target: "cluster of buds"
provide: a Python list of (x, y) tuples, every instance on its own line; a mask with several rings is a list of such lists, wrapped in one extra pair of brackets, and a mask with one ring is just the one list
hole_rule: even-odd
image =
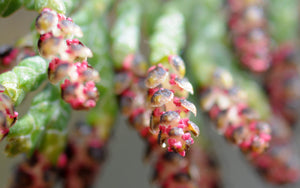
[(10, 70), (22, 60), (27, 57), (34, 56), (35, 54), (33, 49), (32, 46), (26, 46), (28, 45), (13, 47), (14, 46), (4, 45), (0, 47), (0, 73), (2, 73), (6, 72)]
[(300, 79), (299, 68), (297, 64), (296, 49), (293, 45), (287, 44), (281, 46), (274, 52), (273, 59), (273, 63), (272, 67), (268, 73), (266, 79), (265, 83), (269, 97), (271, 105), (274, 111), (282, 116), (287, 120), (290, 125), (293, 125), (298, 119), (298, 113), (297, 113), (300, 109), (300, 94), (299, 90), (300, 84)]
[(186, 157), (182, 157), (177, 153), (165, 151), (161, 154), (157, 160), (155, 165), (155, 169), (153, 178), (154, 182), (158, 183), (163, 188), (196, 188), (200, 187), (209, 188), (217, 188), (221, 187), (220, 175), (218, 170), (218, 166), (214, 159), (199, 148), (193, 147), (188, 153)]
[[(220, 181), (216, 166), (212, 166), (209, 161), (213, 161), (206, 154), (204, 159), (204, 152), (202, 152), (198, 155), (194, 157), (194, 163), (189, 162), (191, 158), (195, 153), (193, 148), (190, 152), (187, 157), (183, 157), (178, 153), (166, 151), (165, 149), (161, 148), (158, 142), (159, 133), (150, 128), (150, 117), (152, 113), (152, 109), (147, 102), (148, 91), (145, 85), (147, 70), (147, 63), (138, 55), (128, 55), (123, 62), (122, 69), (116, 73), (115, 86), (115, 91), (119, 96), (121, 111), (128, 119), (131, 126), (138, 131), (141, 137), (143, 138), (147, 145), (145, 160), (150, 161), (154, 161), (155, 165), (153, 181), (158, 185), (165, 188), (170, 187), (200, 187), (215, 188)], [(204, 168), (207, 173), (206, 173), (199, 177), (199, 166), (201, 166), (201, 172)], [(199, 164), (195, 162), (199, 160)]]
[(88, 65), (87, 60), (88, 57), (92, 57), (92, 53), (90, 49), (85, 46), (76, 38), (72, 39), (73, 36), (80, 37), (84, 36), (79, 26), (74, 23), (71, 18), (68, 18), (61, 14), (57, 13), (51, 9), (45, 8), (36, 19), (36, 29), (41, 35), (38, 42), (39, 53), (45, 58), (52, 59), (49, 65), (48, 71), (48, 75), (50, 82), (54, 83), (54, 84), (64, 80), (63, 84), (61, 84), (62, 98), (71, 105), (73, 109), (81, 110), (84, 109), (89, 109), (95, 106), (98, 98), (98, 92), (95, 83), (100, 80), (98, 72)]
[(215, 161), (214, 157), (205, 151), (200, 149), (200, 146), (193, 145), (185, 157), (181, 156), (179, 153), (166, 151), (165, 149), (161, 148), (157, 141), (157, 136), (159, 135), (153, 133), (149, 127), (144, 127), (139, 133), (146, 142), (147, 146), (145, 158), (146, 161), (151, 161), (154, 167), (153, 182), (163, 188), (179, 188), (183, 187), (188, 188), (195, 188), (199, 187), (212, 188), (216, 188), (220, 187), (220, 176), (218, 166)]
[(229, 18), (228, 24), (230, 31), (232, 35), (233, 44), (243, 65), (250, 69), (251, 71), (256, 72), (261, 72), (265, 71), (269, 68), (271, 60), (270, 49), (270, 40), (267, 31), (267, 20), (266, 16), (264, 12), (264, 7), (266, 2), (263, 0), (228, 0)]
[(139, 132), (144, 128), (149, 126), (151, 110), (149, 106), (148, 107), (146, 101), (147, 89), (144, 83), (146, 73), (147, 69), (147, 64), (140, 55), (135, 55), (131, 54), (133, 55), (129, 55), (124, 59), (122, 68), (116, 73), (115, 80), (115, 91), (119, 96), (120, 103), (120, 107), (122, 114), (126, 116), (129, 120), (131, 125)]
[(10, 97), (3, 93), (5, 90), (5, 89), (1, 84), (0, 87), (0, 140), (2, 140), (9, 132), (10, 127), (12, 127), (16, 121), (18, 116), (18, 113), (15, 111), (14, 106), (10, 98)]
[(162, 188), (183, 188), (181, 187), (190, 188), (204, 187), (207, 188), (217, 188), (221, 187), (221, 182), (220, 178), (219, 169), (214, 157), (209, 153), (201, 149), (200, 150), (200, 145), (193, 145), (185, 157), (181, 156), (179, 153), (166, 151), (165, 149), (161, 148), (157, 141), (157, 134), (153, 133), (150, 127), (144, 127), (140, 132), (141, 137), (145, 140), (147, 146), (145, 158), (146, 161), (152, 161), (154, 168), (153, 177), (152, 179), (155, 184)]
[(150, 127), (153, 132), (158, 132), (158, 142), (163, 147), (167, 147), (169, 152), (176, 152), (185, 157), (185, 153), (194, 142), (190, 132), (197, 136), (199, 135), (199, 129), (196, 124), (189, 120), (189, 112), (192, 112), (196, 117), (196, 109), (195, 105), (187, 100), (186, 99), (189, 93), (193, 94), (193, 88), (188, 79), (184, 77), (185, 73), (185, 65), (183, 61), (179, 56), (172, 55), (167, 58), (169, 63), (167, 68), (160, 64), (149, 68), (145, 82), (145, 84), (148, 89), (148, 103), (152, 110), (150, 121)]
[(68, 188), (79, 187), (91, 187), (99, 171), (101, 165), (104, 161), (106, 157), (106, 140), (99, 138), (99, 131), (96, 127), (92, 127), (83, 123), (78, 123), (74, 132), (69, 136), (67, 145), (64, 152), (59, 157), (56, 164), (51, 163), (43, 153), (36, 152), (28, 159), (18, 165), (12, 182), (9, 188), (18, 188), (22, 187), (27, 188), (51, 188), (61, 179), (64, 183), (64, 187)]
[(298, 181), (300, 177), (300, 162), (297, 156), (295, 146), (292, 145), (291, 142), (292, 133), (290, 127), (286, 121), (282, 117), (278, 116), (273, 116), (270, 120), (272, 124), (272, 141), (270, 142), (270, 146), (268, 150), (260, 155), (255, 155), (250, 157), (250, 161), (256, 168), (259, 173), (268, 181), (275, 184), (281, 184), (294, 183)]
[(21, 188), (19, 187), (26, 188), (50, 188), (54, 186), (58, 177), (56, 171), (56, 170), (53, 166), (45, 157), (45, 156), (37, 152), (35, 152), (31, 158), (26, 160), (18, 165), (15, 171), (14, 177), (10, 186), (8, 187), (13, 188)]
[(231, 142), (239, 146), (242, 151), (246, 153), (262, 153), (269, 146), (269, 142), (271, 139), (271, 132), (269, 124), (261, 121), (258, 114), (257, 114), (250, 108), (246, 102), (247, 101), (247, 97), (245, 93), (234, 85), (233, 80), (230, 73), (220, 69), (216, 69), (212, 77), (212, 86), (204, 89), (201, 99), (201, 106), (204, 111), (209, 113), (210, 118), (214, 121), (220, 134), (224, 135), (225, 138)]
[(64, 187), (68, 188), (79, 187), (91, 187), (95, 180), (100, 169), (100, 166), (104, 161), (106, 157), (106, 140), (101, 139), (99, 136), (99, 130), (97, 130), (97, 127), (92, 127), (84, 123), (76, 123), (76, 129), (69, 137), (67, 146), (64, 153), (60, 155), (57, 165), (57, 167), (60, 172), (60, 174), (64, 180)]

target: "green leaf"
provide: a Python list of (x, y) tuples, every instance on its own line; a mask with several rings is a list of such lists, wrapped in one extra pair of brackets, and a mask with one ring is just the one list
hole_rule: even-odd
[(6, 88), (5, 92), (12, 100), (15, 105), (17, 105), (21, 103), (25, 96), (27, 92), (35, 90), (47, 77), (46, 75), (48, 63), (42, 58), (38, 56), (34, 56), (36, 57), (30, 57), (23, 60), (18, 65), (13, 68), (13, 70), (6, 72), (0, 75), (0, 84), (4, 86)]
[(54, 130), (47, 130), (43, 136), (41, 143), (41, 144), (38, 150), (45, 155), (49, 159), (52, 164), (56, 164), (58, 158), (65, 148), (67, 138), (66, 136), (66, 132), (61, 132)]
[(15, 125), (11, 128), (7, 138), (8, 143), (6, 147), (5, 151), (8, 156), (14, 156), (21, 153), (25, 153), (30, 156), (34, 151), (38, 149), (48, 157), (54, 163), (57, 159), (58, 156), (62, 151), (65, 145), (66, 132), (67, 126), (70, 116), (71, 109), (67, 103), (63, 102), (60, 96), (59, 88), (49, 84), (44, 90), (34, 97), (30, 108), (27, 114), (17, 121)]
[(22, 0), (1, 0), (0, 3), (0, 16), (5, 17), (9, 16), (10, 15), (20, 8), (22, 5)]
[(0, 75), (0, 84), (6, 88), (5, 93), (14, 101), (16, 100), (17, 94), (19, 88), (18, 87), (19, 81), (17, 75), (12, 71), (8, 71), (10, 72), (6, 72)]
[(30, 126), (14, 126), (10, 129), (9, 133), (9, 137), (14, 137), (23, 135), (30, 134), (34, 128), (35, 126), (36, 128), (35, 122), (33, 116), (24, 115), (26, 116), (22, 117), (22, 121), (27, 125), (32, 125)]
[(30, 10), (33, 10), (35, 7), (35, 0), (23, 0), (23, 3), (26, 8)]
[(65, 14), (66, 10), (66, 8), (64, 2), (65, 1), (59, 0), (35, 0), (35, 10), (40, 11), (42, 11), (43, 8), (50, 8), (54, 10), (59, 13)]
[(272, 37), (276, 43), (286, 42), (287, 41), (296, 39), (298, 36), (299, 17), (298, 12), (298, 4), (299, 4), (298, 0), (284, 0), (286, 1), (278, 0), (273, 0), (269, 3), (268, 12), (269, 10), (269, 15), (270, 32)]
[(36, 74), (38, 74), (33, 70), (29, 68), (25, 67), (16, 67), (14, 70), (18, 78), (19, 82), (19, 87), (24, 88), (24, 91), (27, 92), (31, 89), (29, 88), (35, 88), (37, 83), (32, 81), (35, 76), (36, 78)]

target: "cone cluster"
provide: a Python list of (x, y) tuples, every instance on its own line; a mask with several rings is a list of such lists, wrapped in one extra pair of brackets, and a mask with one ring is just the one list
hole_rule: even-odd
[(157, 159), (155, 165), (155, 169), (153, 177), (153, 181), (159, 184), (163, 188), (179, 188), (183, 187), (188, 188), (197, 188), (201, 187), (210, 188), (216, 188), (221, 187), (220, 175), (218, 170), (218, 166), (214, 159), (203, 150), (198, 147), (192, 147), (185, 158), (177, 153), (164, 151)]
[(196, 109), (195, 105), (186, 99), (189, 93), (193, 94), (193, 88), (188, 79), (184, 77), (185, 73), (185, 65), (182, 59), (176, 55), (172, 55), (168, 57), (168, 63), (166, 66), (159, 64), (149, 68), (145, 82), (145, 84), (148, 89), (147, 97), (149, 105), (152, 109), (150, 120), (150, 127), (153, 132), (158, 132), (158, 142), (163, 147), (167, 147), (168, 151), (172, 152), (176, 152), (183, 156), (189, 148), (194, 142), (193, 138), (191, 137), (191, 133), (196, 136), (198, 136), (200, 131), (196, 124), (189, 120), (190, 111), (196, 116)]
[(100, 138), (98, 134), (100, 131), (98, 127), (93, 127), (81, 122), (76, 124), (76, 130), (71, 134), (69, 136), (66, 148), (59, 158), (57, 165), (58, 170), (60, 174), (64, 180), (64, 188), (83, 187), (91, 187), (97, 177), (101, 165), (106, 158), (107, 151), (106, 146), (106, 140)]
[(294, 125), (298, 119), (298, 113), (297, 113), (300, 109), (300, 94), (299, 90), (300, 84), (300, 79), (299, 68), (297, 64), (296, 51), (295, 45), (288, 44), (284, 44), (277, 49), (273, 54), (273, 63), (272, 67), (268, 73), (266, 77), (265, 84), (270, 101), (270, 103), (274, 111), (282, 116), (287, 120), (290, 125)]
[(81, 122), (76, 124), (76, 129), (69, 136), (65, 150), (59, 157), (56, 164), (51, 163), (45, 155), (37, 151), (28, 159), (27, 159), (18, 165), (12, 182), (9, 188), (18, 188), (22, 187), (27, 188), (37, 187), (50, 188), (54, 186), (59, 180), (63, 180), (63, 187), (67, 188), (80, 187), (91, 187), (95, 180), (102, 164), (106, 158), (107, 149), (106, 148), (106, 140), (99, 138), (98, 134), (100, 130), (96, 127), (93, 127)]
[(86, 110), (95, 107), (98, 96), (98, 92), (95, 83), (100, 80), (98, 72), (88, 65), (87, 58), (92, 56), (92, 51), (88, 48), (76, 38), (72, 37), (82, 37), (83, 35), (80, 27), (73, 22), (71, 18), (69, 18), (50, 9), (45, 8), (36, 19), (36, 29), (40, 36), (38, 43), (39, 52), (44, 58), (51, 59), (48, 69), (48, 77), (51, 83), (55, 84), (62, 81), (61, 87), (62, 93), (62, 98), (71, 105), (73, 109), (80, 110)]
[[(159, 125), (152, 124), (159, 121), (164, 122), (170, 122), (172, 118), (176, 118), (173, 123), (181, 119), (179, 111), (169, 111), (161, 114), (161, 118), (159, 115), (153, 116), (156, 111), (147, 100), (151, 99), (149, 95), (149, 89), (145, 86), (149, 86), (154, 79), (160, 80), (157, 86), (167, 82), (172, 82), (174, 86), (177, 83), (181, 83), (181, 86), (172, 87), (172, 95), (176, 90), (176, 95), (187, 97), (188, 91), (193, 91), (186, 79), (182, 78), (177, 78), (174, 73), (171, 81), (168, 76), (161, 78), (161, 74), (164, 75), (166, 69), (162, 66), (152, 67), (147, 73), (147, 63), (138, 55), (128, 55), (122, 63), (122, 68), (117, 71), (115, 79), (115, 90), (119, 97), (120, 108), (123, 115), (127, 117), (131, 126), (137, 130), (146, 143), (147, 147), (144, 159), (149, 162), (153, 163), (154, 167), (154, 171), (153, 182), (162, 187), (166, 188), (187, 187), (191, 188), (201, 187), (205, 187), (209, 188), (218, 187), (220, 181), (217, 164), (213, 163), (214, 159), (203, 151), (199, 151), (195, 148), (190, 150), (185, 158), (178, 153), (166, 150), (160, 146), (160, 136)], [(177, 69), (183, 76), (185, 71), (181, 59), (177, 59), (181, 62), (174, 63), (174, 67), (178, 67)], [(186, 118), (188, 110), (183, 107), (180, 107)], [(184, 103), (183, 99), (173, 100), (177, 103), (179, 109), (179, 103)], [(199, 177), (200, 170), (207, 172)], [(186, 85), (187, 90), (181, 89)], [(196, 127), (197, 133), (199, 130)], [(197, 127), (194, 123), (193, 126)]]
[(216, 69), (212, 77), (212, 85), (205, 89), (204, 87), (201, 98), (201, 108), (208, 113), (211, 119), (215, 122), (217, 130), (229, 141), (237, 145), (244, 153), (262, 153), (268, 148), (271, 137), (271, 130), (269, 124), (261, 120), (258, 115), (250, 108), (246, 102), (247, 101), (247, 97), (245, 93), (234, 85), (230, 73), (220, 69)]
[(277, 184), (285, 184), (294, 183), (298, 181), (300, 177), (300, 163), (299, 159), (295, 153), (297, 149), (291, 143), (292, 133), (289, 124), (279, 115), (275, 115), (271, 117), (270, 121), (272, 125), (272, 138), (269, 149), (265, 152), (259, 155), (253, 155), (250, 157), (250, 161), (261, 175), (270, 182)]
[(250, 70), (254, 72), (264, 72), (269, 68), (271, 60), (270, 47), (270, 38), (268, 32), (268, 22), (264, 10), (266, 1), (262, 0), (227, 0), (228, 8), (228, 25), (230, 32), (232, 36), (233, 45), (239, 57), (242, 64)]
[(46, 158), (46, 157), (41, 154), (37, 152), (32, 155), (31, 158), (24, 161), (20, 163), (17, 167), (15, 171), (14, 177), (10, 186), (10, 188), (28, 188), (37, 187), (50, 188), (54, 186), (57, 180), (57, 174), (55, 173), (55, 169), (51, 164)]

